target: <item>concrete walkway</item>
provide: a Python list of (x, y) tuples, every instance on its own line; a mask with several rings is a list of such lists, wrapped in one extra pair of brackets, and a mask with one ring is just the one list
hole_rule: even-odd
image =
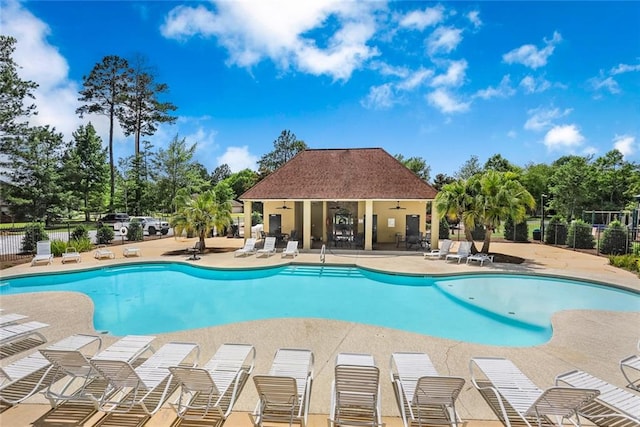
[[(499, 356), (509, 358), (541, 388), (553, 385), (555, 375), (573, 369), (582, 369), (620, 386), (625, 385), (617, 365), (619, 360), (635, 352), (640, 333), (640, 298), (637, 312), (628, 313), (593, 311), (567, 311), (556, 314), (553, 319), (554, 335), (548, 343), (534, 347), (520, 348), (480, 345), (348, 322), (317, 319), (273, 319), (157, 335), (156, 345), (171, 341), (194, 341), (201, 345), (201, 361), (207, 361), (223, 342), (243, 342), (255, 345), (257, 352), (256, 374), (266, 372), (277, 349), (281, 347), (310, 348), (315, 354), (315, 377), (311, 400), (312, 426), (325, 425), (330, 403), (330, 387), (335, 357), (340, 352), (363, 352), (373, 354), (380, 369), (383, 401), (382, 410), (387, 422), (394, 427), (401, 424), (389, 376), (389, 357), (393, 351), (421, 351), (429, 354), (440, 373), (464, 377), (467, 381), (457, 407), (463, 419), (473, 421), (471, 425), (495, 424), (496, 416), (470, 382), (468, 363), (472, 356)], [(515, 272), (575, 277), (603, 282), (640, 291), (640, 280), (636, 275), (610, 266), (605, 258), (534, 243), (520, 244), (495, 242), (490, 251), (525, 258), (525, 262), (519, 265), (495, 263), (484, 267), (424, 260), (421, 253), (366, 253), (356, 251), (327, 253), (326, 264), (347, 264), (388, 271), (425, 274), (447, 274), (472, 272)], [(116, 255), (114, 260), (95, 260), (90, 253), (83, 254), (82, 263), (62, 265), (58, 257), (51, 266), (17, 266), (2, 271), (2, 277), (18, 275), (92, 268), (120, 263), (158, 261), (182, 262), (211, 267), (246, 268), (291, 263), (319, 263), (319, 252), (300, 254), (295, 260), (281, 258), (279, 254), (266, 258), (247, 257), (235, 259), (232, 252), (205, 254), (197, 261), (187, 261), (187, 255), (166, 255), (193, 246), (195, 239), (162, 239), (133, 245), (141, 249), (142, 257), (122, 258), (122, 246), (111, 247)], [(7, 312), (17, 312), (53, 325), (45, 331), (50, 342), (75, 333), (96, 333), (92, 325), (93, 305), (87, 296), (74, 293), (56, 293), (2, 296), (0, 306)], [(38, 394), (26, 402), (0, 414), (0, 424), (14, 426), (29, 425), (49, 409), (47, 402)], [(249, 419), (243, 412), (251, 411), (258, 397), (250, 380), (235, 407), (234, 414), (226, 426), (250, 426)], [(207, 247), (242, 247), (241, 239), (207, 238)], [(168, 425), (175, 418), (170, 409), (163, 410), (146, 425)], [(105, 346), (116, 338), (104, 336)], [(7, 358), (0, 363), (9, 363), (13, 358)], [(84, 425), (93, 425), (94, 419)], [(390, 305), (389, 310), (399, 309)]]

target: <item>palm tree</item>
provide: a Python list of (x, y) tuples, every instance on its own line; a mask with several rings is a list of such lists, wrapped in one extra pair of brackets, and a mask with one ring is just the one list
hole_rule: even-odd
[(440, 219), (445, 216), (460, 220), (465, 225), (464, 230), (466, 240), (472, 242), (472, 252), (478, 252), (473, 245), (473, 240), (471, 232), (475, 226), (475, 219), (473, 215), (467, 215), (468, 212), (473, 212), (472, 206), (474, 201), (474, 195), (468, 181), (466, 180), (460, 180), (445, 184), (435, 198), (435, 203)]
[(209, 190), (194, 197), (183, 191), (179, 191), (175, 198), (174, 202), (177, 207), (177, 211), (171, 221), (171, 225), (175, 228), (176, 235), (181, 235), (184, 230), (189, 235), (197, 234), (199, 238), (201, 250), (205, 250), (205, 238), (214, 227), (221, 229), (228, 226), (231, 222), (231, 204), (229, 200), (223, 201), (217, 201), (214, 190)]

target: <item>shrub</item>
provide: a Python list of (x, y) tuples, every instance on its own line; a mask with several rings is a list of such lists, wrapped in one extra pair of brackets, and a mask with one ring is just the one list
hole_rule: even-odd
[(610, 223), (608, 227), (604, 231), (603, 236), (599, 243), (599, 249), (602, 254), (622, 254), (626, 253), (627, 247), (627, 229), (621, 222), (616, 220)]
[(512, 218), (509, 217), (505, 222), (504, 229), (504, 239), (519, 242), (528, 242), (528, 226), (526, 222), (519, 223), (514, 226), (514, 222)]
[(636, 242), (633, 242), (632, 244), (631, 251), (632, 255), (637, 256), (635, 257), (640, 257), (640, 243)]
[(595, 240), (591, 232), (591, 226), (583, 221), (581, 220), (573, 220), (569, 228), (566, 243), (570, 247), (578, 249), (592, 249), (595, 245)]
[(480, 224), (476, 224), (474, 229), (471, 232), (472, 237), (474, 241), (483, 241), (485, 238), (486, 234), (486, 230), (484, 226)]
[(260, 224), (262, 224), (263, 220), (263, 217), (261, 213), (257, 211), (253, 211), (251, 215), (251, 219), (252, 225), (253, 226)]
[(610, 265), (630, 271), (635, 272), (640, 272), (640, 257), (629, 254), (624, 255), (614, 255), (609, 257)]
[(130, 241), (142, 241), (143, 239), (143, 230), (142, 225), (140, 222), (136, 221), (131, 221), (127, 229), (127, 240)]
[(77, 240), (83, 238), (89, 239), (88, 229), (83, 225), (77, 225), (73, 230), (71, 234), (71, 239), (73, 240)]
[(439, 239), (449, 239), (450, 230), (450, 226), (445, 217), (443, 217), (439, 223)]
[(67, 246), (67, 242), (60, 240), (52, 240), (51, 243), (51, 248), (52, 254), (56, 257), (61, 256), (66, 250)]
[(104, 226), (98, 228), (96, 236), (97, 242), (99, 244), (109, 244), (113, 239), (115, 235), (113, 228), (109, 226), (105, 225), (102, 225)]
[(78, 252), (86, 252), (91, 250), (92, 249), (93, 245), (91, 241), (88, 237), (84, 238), (85, 237), (77, 239), (73, 239), (69, 242), (67, 246), (71, 246), (75, 248)]
[(545, 230), (545, 234), (544, 238), (546, 244), (560, 245), (565, 244), (567, 237), (567, 225), (563, 218), (554, 215), (551, 219)]
[(43, 240), (48, 240), (48, 236), (44, 228), (43, 224), (39, 223), (32, 223), (26, 227), (25, 234), (23, 238), (22, 244), (22, 248), (23, 252), (30, 252), (34, 253), (36, 250), (37, 242)]

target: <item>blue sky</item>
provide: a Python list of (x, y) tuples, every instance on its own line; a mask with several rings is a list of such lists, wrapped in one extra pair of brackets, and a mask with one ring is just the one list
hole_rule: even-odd
[[(382, 147), (392, 154), (425, 157), (433, 176), (438, 173), (453, 174), (474, 154), (483, 162), (497, 152), (515, 164), (549, 163), (565, 154), (591, 154), (599, 156), (616, 147), (631, 161), (640, 160), (640, 2), (518, 2), (252, 1), (29, 1), (1, 0), (0, 32), (19, 39), (14, 59), (21, 65), (20, 76), (41, 84), (36, 94), (39, 113), (31, 123), (53, 125), (70, 140), (72, 132), (87, 120), (75, 116), (82, 79), (106, 54), (130, 58), (141, 54), (154, 69), (157, 81), (168, 84), (170, 91), (163, 99), (178, 105), (176, 125), (164, 126), (149, 139), (156, 148), (165, 147), (176, 134), (197, 146), (197, 159), (210, 170), (225, 162), (235, 171), (248, 167), (255, 169), (257, 159), (273, 149), (273, 141), (287, 128), (313, 148)], [(133, 141), (118, 133), (115, 148), (116, 158), (133, 153)], [(106, 142), (108, 128), (103, 117), (93, 115), (90, 119)]]

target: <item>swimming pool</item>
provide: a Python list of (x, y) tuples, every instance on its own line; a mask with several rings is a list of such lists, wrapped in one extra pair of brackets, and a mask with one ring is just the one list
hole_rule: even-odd
[(85, 271), (4, 279), (0, 288), (0, 296), (30, 292), (57, 291), (73, 291), (87, 294), (95, 304), (94, 323), (95, 329), (116, 335), (161, 333), (256, 320), (275, 318), (321, 318), (357, 322), (463, 341), (504, 346), (529, 346), (547, 342), (552, 335), (551, 316), (558, 311), (570, 309), (594, 309), (620, 311), (640, 311), (640, 295), (629, 291), (582, 282), (538, 276), (487, 274), (443, 277), (391, 275), (354, 267), (339, 267), (294, 265), (252, 270), (220, 270), (175, 263), (152, 263), (110, 267)]

